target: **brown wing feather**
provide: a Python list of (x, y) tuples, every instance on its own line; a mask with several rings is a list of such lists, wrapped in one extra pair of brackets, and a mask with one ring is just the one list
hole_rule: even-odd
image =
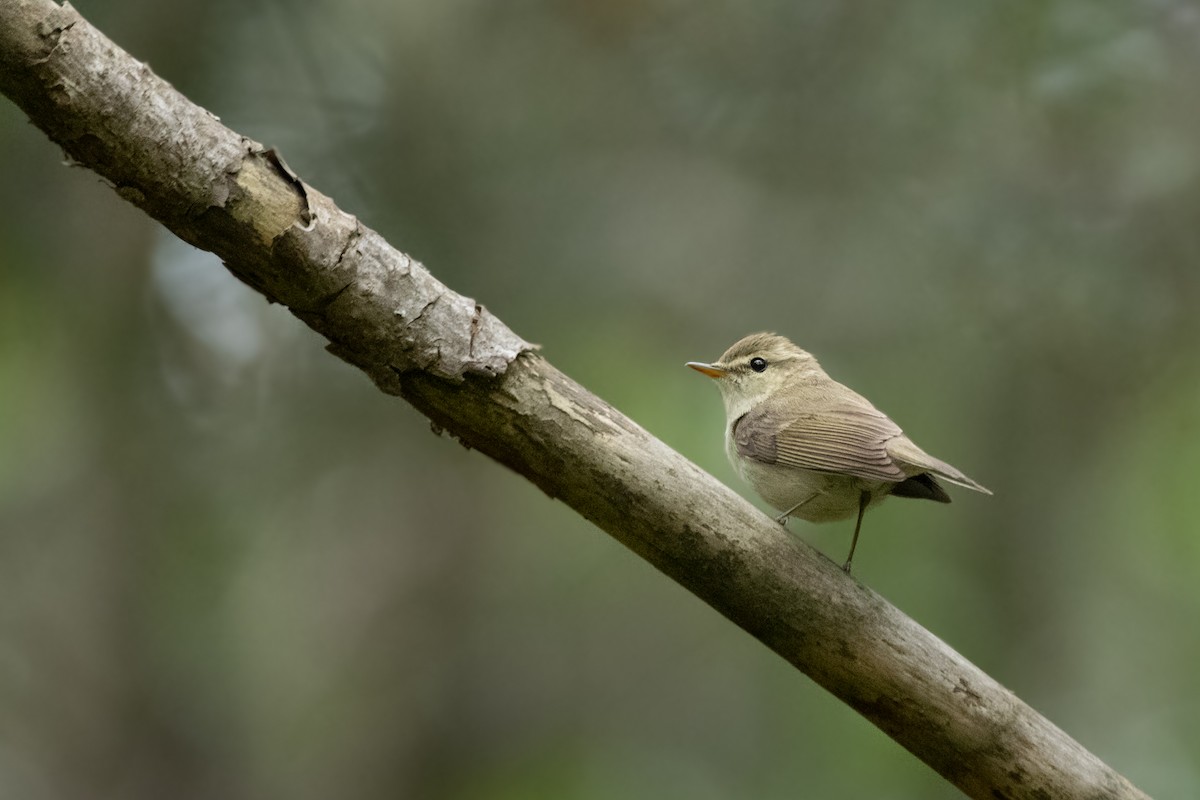
[(891, 457), (898, 463), (909, 468), (909, 473), (916, 469), (929, 472), (957, 485), (991, 495), (991, 491), (967, 476), (955, 467), (927, 453), (906, 437), (901, 436), (887, 443), (887, 449)]
[(786, 425), (760, 407), (745, 414), (735, 423), (734, 438), (737, 451), (740, 455), (768, 464), (780, 464), (806, 469), (850, 475), (870, 480), (893, 482), (902, 481), (908, 476), (893, 460), (886, 447), (888, 441), (902, 434), (899, 427), (875, 409), (824, 410), (806, 414)]

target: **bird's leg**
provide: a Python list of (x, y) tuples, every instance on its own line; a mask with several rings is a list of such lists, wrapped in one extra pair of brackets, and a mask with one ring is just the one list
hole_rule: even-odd
[(860, 492), (858, 515), (849, 554), (845, 562), (842, 567), (843, 571), (849, 574), (851, 570), (851, 564), (859, 536), (862, 520), (866, 509), (871, 499), (871, 493), (865, 490)]
[(821, 494), (821, 491), (817, 491), (812, 494), (790, 508), (774, 519), (779, 523), (786, 526), (789, 516), (799, 508), (812, 500)]

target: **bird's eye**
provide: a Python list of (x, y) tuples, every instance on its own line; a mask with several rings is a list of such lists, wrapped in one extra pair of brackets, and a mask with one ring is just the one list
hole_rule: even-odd
[(760, 357), (755, 357), (750, 360), (749, 364), (752, 370), (759, 373), (764, 372), (768, 365), (766, 360)]

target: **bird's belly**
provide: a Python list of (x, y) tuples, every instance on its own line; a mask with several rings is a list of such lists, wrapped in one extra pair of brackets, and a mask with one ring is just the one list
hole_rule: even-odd
[(858, 514), (861, 491), (871, 491), (872, 506), (884, 498), (890, 485), (868, 481), (852, 476), (812, 471), (798, 468), (764, 464), (744, 459), (734, 466), (747, 482), (768, 504), (784, 513), (801, 503), (788, 515), (812, 522), (824, 522), (844, 519)]

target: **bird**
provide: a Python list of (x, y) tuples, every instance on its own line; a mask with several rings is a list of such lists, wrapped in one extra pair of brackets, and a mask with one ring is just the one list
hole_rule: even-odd
[(905, 435), (900, 427), (864, 397), (830, 377), (812, 355), (781, 335), (762, 331), (737, 340), (716, 362), (689, 362), (685, 365), (715, 379), (723, 399), (727, 418), (725, 433), (726, 453), (735, 470), (770, 506), (782, 512), (775, 520), (785, 525), (791, 516), (815, 523), (842, 520), (857, 515), (850, 551), (841, 569), (849, 574), (866, 510), (890, 496), (952, 502), (940, 480), (991, 496), (992, 492), (948, 463), (928, 454)]

